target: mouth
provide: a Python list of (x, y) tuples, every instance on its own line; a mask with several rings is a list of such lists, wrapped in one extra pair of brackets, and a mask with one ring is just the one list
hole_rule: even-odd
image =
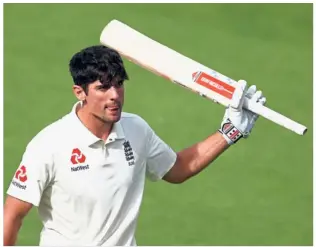
[(112, 113), (114, 113), (114, 114), (119, 112), (120, 111), (120, 107), (118, 106), (107, 106), (106, 109), (107, 110)]

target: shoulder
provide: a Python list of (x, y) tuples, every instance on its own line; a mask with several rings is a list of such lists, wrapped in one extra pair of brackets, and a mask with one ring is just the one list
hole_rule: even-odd
[(123, 112), (121, 118), (120, 122), (123, 126), (125, 128), (150, 128), (148, 123), (140, 116), (136, 114), (125, 112)]
[(148, 123), (140, 116), (136, 114), (129, 113), (123, 112), (121, 118), (120, 123), (123, 129), (124, 134), (126, 138), (132, 141), (146, 144), (148, 141), (149, 134), (152, 130)]
[(35, 149), (40, 150), (38, 149), (45, 151), (45, 152), (51, 149), (55, 146), (58, 145), (60, 139), (67, 134), (67, 131), (68, 115), (66, 115), (61, 118), (47, 125), (40, 130), (30, 141), (27, 146), (27, 149)]

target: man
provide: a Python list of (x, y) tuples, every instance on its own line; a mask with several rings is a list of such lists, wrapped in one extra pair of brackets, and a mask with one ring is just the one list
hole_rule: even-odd
[(155, 181), (162, 179), (170, 183), (181, 183), (200, 172), (211, 163), (225, 150), (241, 138), (249, 135), (258, 116), (241, 108), (245, 95), (254, 101), (264, 104), (266, 100), (254, 85), (246, 91), (246, 81), (239, 81), (230, 106), (226, 110), (220, 129), (202, 141), (177, 153), (161, 140), (144, 120), (136, 115), (122, 112), (124, 100), (124, 81), (128, 79), (122, 60), (117, 52), (104, 46), (91, 46), (75, 54), (70, 61), (70, 72), (74, 82), (73, 91), (78, 100), (70, 113), (45, 128), (36, 135), (27, 146), (20, 165), (13, 178), (4, 207), (4, 245), (14, 245), (23, 219), (32, 207), (36, 206), (44, 226), (40, 238), (40, 245), (67, 246), (89, 245), (93, 246), (136, 245), (134, 234), (143, 194), (145, 178)]

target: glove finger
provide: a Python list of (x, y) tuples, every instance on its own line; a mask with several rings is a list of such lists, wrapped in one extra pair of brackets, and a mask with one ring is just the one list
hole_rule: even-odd
[[(266, 98), (262, 96), (262, 92), (261, 91), (257, 91), (254, 96), (253, 96), (251, 100), (255, 100), (254, 101), (259, 103), (263, 105), (265, 104), (266, 100)], [(254, 114), (254, 112), (250, 120), (250, 125), (253, 125), (257, 120), (259, 116), (258, 114)]]
[(260, 90), (256, 92), (251, 98), (252, 101), (257, 102), (258, 102), (258, 101), (262, 96), (262, 90), (261, 92)]
[(266, 98), (265, 97), (261, 97), (258, 101), (260, 104), (265, 105), (266, 101)]
[(230, 103), (230, 106), (235, 109), (240, 110), (242, 106), (244, 96), (246, 92), (246, 88), (247, 82), (244, 80), (239, 80), (237, 84), (236, 88)]
[(256, 90), (256, 85), (251, 85), (248, 89), (246, 93), (246, 97), (251, 98), (255, 93), (257, 89)]
[[(259, 117), (259, 115), (257, 114), (253, 114), (250, 120), (250, 125), (252, 125), (256, 122)], [(266, 98), (264, 97), (262, 97), (258, 99), (258, 103), (259, 103), (263, 105), (265, 105), (266, 101)]]

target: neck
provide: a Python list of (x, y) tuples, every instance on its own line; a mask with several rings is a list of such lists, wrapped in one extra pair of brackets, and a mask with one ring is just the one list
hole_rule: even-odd
[(81, 106), (82, 105), (78, 104), (76, 111), (77, 116), (87, 129), (99, 138), (105, 141), (108, 137), (112, 129), (113, 125), (113, 123), (107, 123), (96, 117), (87, 111), (85, 107), (81, 107)]

